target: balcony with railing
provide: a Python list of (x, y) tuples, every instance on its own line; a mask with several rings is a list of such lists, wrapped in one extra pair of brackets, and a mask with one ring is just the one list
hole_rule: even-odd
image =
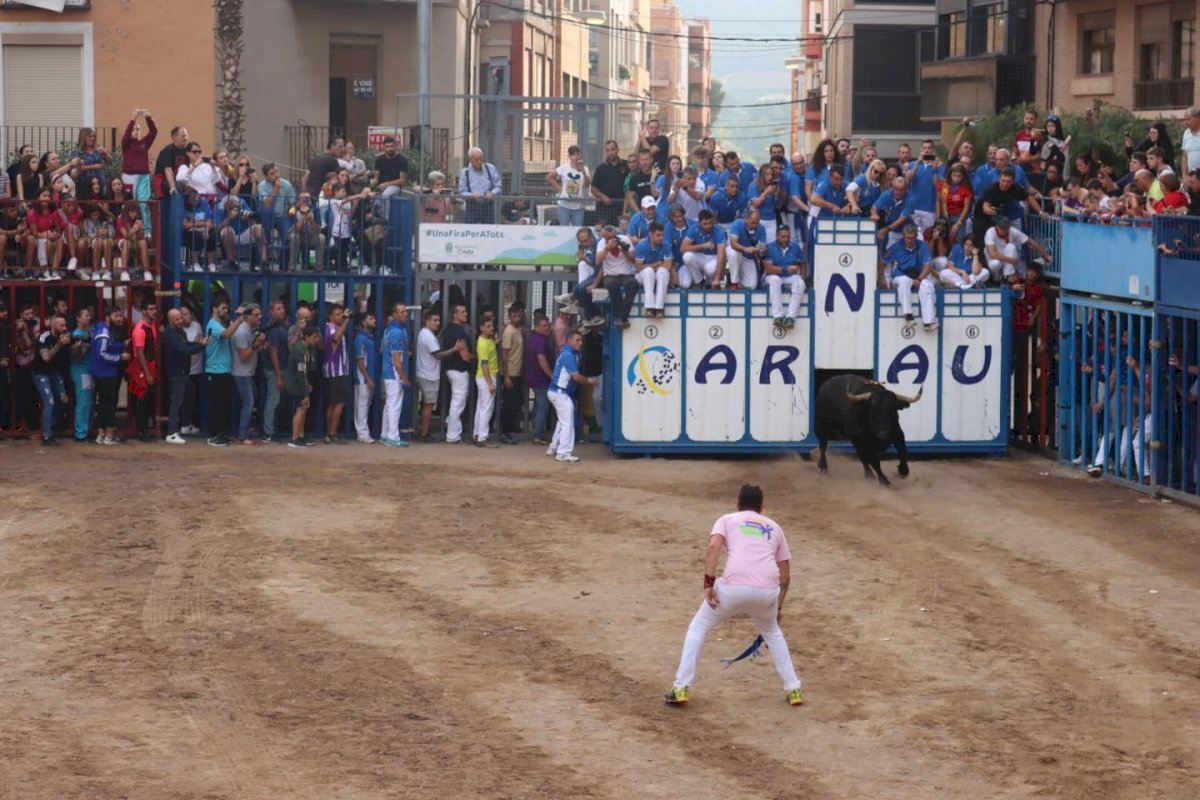
[(1190, 77), (1137, 81), (1134, 85), (1134, 108), (1138, 110), (1186, 108), (1192, 106), (1194, 94), (1194, 78)]

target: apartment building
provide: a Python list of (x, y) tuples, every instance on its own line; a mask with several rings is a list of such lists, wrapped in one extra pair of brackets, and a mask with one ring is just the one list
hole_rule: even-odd
[(650, 49), (647, 33), (649, 26), (649, 0), (592, 0), (590, 10), (604, 14), (605, 23), (589, 30), (591, 56), (590, 87), (593, 97), (622, 101), (606, 115), (605, 138), (611, 138), (621, 143), (623, 152), (633, 146), (643, 126), (651, 104), (649, 75)]
[(711, 134), (712, 119), (711, 104), (712, 61), (711, 54), (711, 25), (708, 19), (693, 19), (688, 21), (687, 98), (688, 145), (689, 149), (700, 143), (702, 139)]
[(670, 153), (686, 153), (688, 141), (688, 36), (686, 23), (674, 0), (652, 0), (649, 40), (650, 48), (650, 98), (655, 108), (654, 115), (660, 122), (663, 132), (670, 140)]

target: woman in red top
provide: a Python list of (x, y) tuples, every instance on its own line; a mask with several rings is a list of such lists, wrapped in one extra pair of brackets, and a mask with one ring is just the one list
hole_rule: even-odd
[(129, 271), (134, 250), (137, 252), (143, 271), (143, 279), (147, 281), (153, 280), (153, 276), (149, 269), (148, 246), (145, 234), (145, 227), (137, 203), (131, 201), (126, 203), (116, 222), (117, 241), (122, 270), (121, 281), (129, 280)]
[(35, 202), (29, 207), (27, 218), (29, 229), (27, 240), (26, 269), (33, 271), (33, 258), (36, 250), (39, 265), (42, 269), (41, 280), (52, 280), (61, 278), (57, 271), (61, 256), (62, 235), (59, 225), (57, 211), (51, 199), (51, 189), (43, 188), (38, 194)]
[(961, 163), (956, 163), (950, 167), (946, 180), (938, 181), (937, 189), (938, 195), (938, 216), (949, 220), (951, 224), (949, 234), (950, 244), (960, 243), (965, 236), (964, 226), (970, 214), (974, 198), (966, 169)]
[[(68, 272), (73, 273), (81, 262), (85, 263), (90, 243), (83, 231), (84, 212), (74, 197), (68, 195), (63, 198), (61, 208), (57, 211), (59, 228), (63, 236), (65, 249), (69, 260), (67, 266)], [(70, 274), (68, 278), (75, 278), (76, 274)]]
[(126, 128), (122, 138), (122, 182), (131, 189), (138, 200), (149, 200), (151, 187), (149, 151), (157, 136), (157, 128), (148, 110), (139, 108), (135, 110)]

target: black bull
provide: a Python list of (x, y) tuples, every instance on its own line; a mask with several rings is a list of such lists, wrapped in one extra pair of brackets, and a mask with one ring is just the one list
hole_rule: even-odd
[(899, 422), (899, 411), (920, 400), (921, 391), (914, 398), (897, 394), (878, 383), (850, 374), (831, 377), (823, 383), (817, 393), (815, 409), (815, 429), (820, 449), (819, 468), (822, 473), (827, 472), (826, 449), (829, 440), (847, 440), (852, 443), (869, 479), (873, 471), (882, 485), (891, 485), (880, 469), (880, 457), (893, 445), (899, 456), (898, 474), (903, 478), (908, 476), (908, 455), (904, 433)]

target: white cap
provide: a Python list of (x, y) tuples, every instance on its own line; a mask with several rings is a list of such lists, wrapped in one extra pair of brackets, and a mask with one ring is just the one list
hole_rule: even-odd
[(653, 196), (648, 195), (641, 200), (641, 208), (644, 209), (657, 206), (658, 202)]

